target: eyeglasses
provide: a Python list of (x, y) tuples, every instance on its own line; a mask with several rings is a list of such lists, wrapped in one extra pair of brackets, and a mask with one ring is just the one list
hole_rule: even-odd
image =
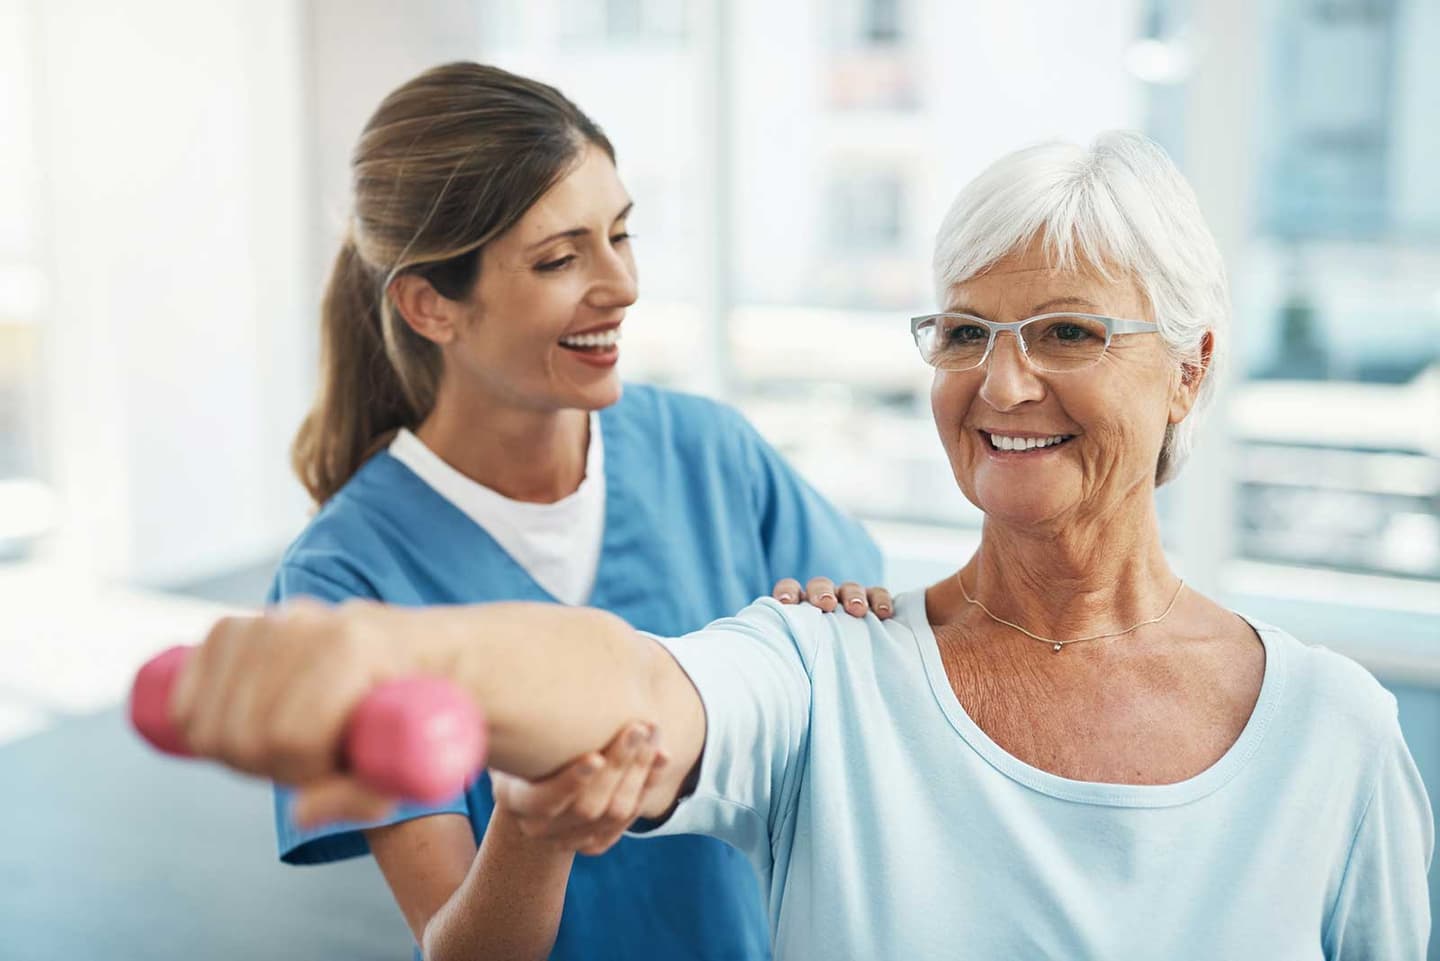
[(1049, 313), (1010, 323), (999, 323), (962, 313), (940, 313), (911, 318), (912, 335), (924, 361), (935, 368), (950, 371), (963, 371), (983, 366), (992, 351), (998, 332), (1009, 331), (1015, 336), (1023, 355), (1034, 368), (1047, 372), (1071, 372), (1092, 366), (1104, 355), (1114, 336), (1158, 332), (1158, 324), (1148, 321), (1119, 319), (1097, 315), (1074, 313)]

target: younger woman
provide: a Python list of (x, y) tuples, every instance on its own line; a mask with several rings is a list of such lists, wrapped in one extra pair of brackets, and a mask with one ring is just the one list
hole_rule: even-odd
[[(613, 148), (600, 129), (555, 89), (492, 67), (460, 62), (430, 70), (390, 93), (367, 124), (353, 153), (353, 221), (325, 292), (320, 393), (295, 442), (294, 466), (321, 510), (288, 551), (275, 577), (271, 600), (365, 598), (413, 606), (525, 599), (604, 608), (657, 635), (682, 635), (765, 594), (780, 578), (848, 575), (868, 584), (880, 582), (880, 556), (861, 528), (810, 489), (737, 412), (707, 400), (646, 387), (622, 386), (616, 369), (625, 310), (637, 297), (635, 261), (626, 225), (633, 205), (615, 170)], [(406, 807), (382, 821), (300, 829), (283, 790), (276, 797), (281, 857), (296, 865), (373, 854), (426, 957), (756, 959), (768, 956), (768, 928), (747, 859), (719, 841), (688, 836), (647, 843), (625, 840), (602, 856), (574, 861), (571, 849), (526, 839), (494, 806), (490, 782), (484, 779), (465, 795), (436, 808)], [(864, 613), (864, 593), (851, 583), (835, 593), (848, 612)], [(815, 581), (809, 593), (826, 610), (838, 603), (827, 582)], [(611, 762), (649, 757), (621, 744)], [(876, 592), (876, 613), (888, 614), (888, 597)]]

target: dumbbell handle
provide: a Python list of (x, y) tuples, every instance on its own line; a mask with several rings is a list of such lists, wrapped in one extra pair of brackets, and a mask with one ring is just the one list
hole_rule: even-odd
[[(348, 768), (368, 787), (384, 795), (435, 805), (459, 795), (484, 767), (488, 737), (483, 717), (473, 701), (453, 683), (439, 678), (413, 677), (384, 683), (366, 696), (353, 712), (346, 726), (344, 754)], [(130, 719), (137, 731), (157, 749), (181, 757), (192, 756), (167, 711), (172, 688), (193, 647), (177, 646), (160, 653), (140, 669), (133, 684), (130, 705)]]

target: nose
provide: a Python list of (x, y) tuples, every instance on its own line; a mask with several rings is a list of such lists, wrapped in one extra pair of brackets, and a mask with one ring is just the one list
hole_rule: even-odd
[(609, 247), (604, 252), (597, 269), (597, 275), (587, 298), (592, 306), (603, 309), (625, 308), (633, 304), (638, 296), (638, 285), (634, 260), (614, 247)]
[(985, 375), (979, 393), (982, 400), (997, 411), (1008, 411), (1024, 403), (1041, 400), (1045, 393), (1045, 384), (1026, 359), (1017, 338), (1009, 330), (998, 334), (985, 366)]

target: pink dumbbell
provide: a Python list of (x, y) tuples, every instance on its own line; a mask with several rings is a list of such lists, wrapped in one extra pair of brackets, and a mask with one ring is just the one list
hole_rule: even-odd
[[(366, 696), (350, 717), (345, 737), (345, 758), (352, 772), (368, 787), (384, 795), (430, 804), (440, 803), (461, 793), (485, 765), (487, 735), (483, 717), (472, 701), (453, 683), (437, 678), (415, 677), (384, 683)], [(179, 645), (166, 650), (144, 665), (136, 675), (131, 694), (130, 715), (134, 728), (157, 749), (181, 757), (191, 756), (168, 714), (169, 695), (191, 648)]]

